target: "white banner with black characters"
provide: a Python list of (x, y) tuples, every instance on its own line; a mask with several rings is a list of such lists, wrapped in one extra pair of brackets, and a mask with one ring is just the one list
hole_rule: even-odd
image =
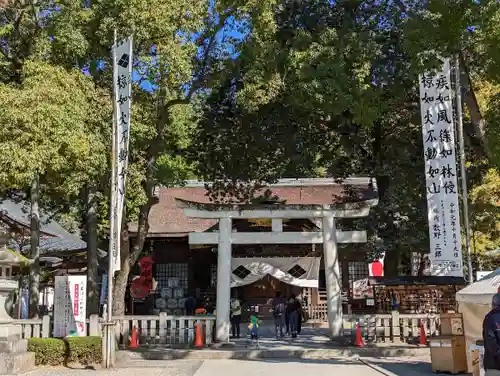
[(431, 274), (435, 276), (450, 276), (463, 277), (463, 267), (462, 260), (456, 163), (455, 152), (455, 143), (451, 89), (450, 66), (450, 59), (443, 59), (442, 69), (436, 72), (427, 72), (419, 77), (420, 83), (420, 102), (424, 151), (430, 244), (430, 250)]
[(132, 47), (133, 43), (132, 36), (124, 40), (115, 39), (114, 47), (114, 53), (113, 70), (114, 68), (115, 106), (116, 111), (115, 118), (116, 152), (115, 159), (116, 163), (115, 200), (115, 245), (112, 250), (114, 270), (120, 270), (120, 231), (123, 213), (125, 198), (125, 190), (128, 162), (130, 131), (131, 100), (132, 98)]

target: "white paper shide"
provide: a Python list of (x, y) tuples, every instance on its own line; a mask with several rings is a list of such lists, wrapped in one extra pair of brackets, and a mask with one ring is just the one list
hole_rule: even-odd
[(455, 141), (451, 92), (450, 65), (449, 59), (443, 59), (442, 69), (436, 72), (428, 72), (420, 76), (420, 100), (425, 166), (429, 229), (431, 274), (437, 276), (450, 276), (463, 277), (463, 271), (461, 244), (456, 162), (455, 155)]
[(114, 183), (115, 196), (114, 204), (115, 227), (114, 232), (116, 241), (112, 251), (114, 270), (120, 270), (119, 230), (122, 219), (125, 196), (125, 187), (128, 162), (130, 131), (131, 100), (132, 94), (132, 36), (124, 40), (117, 39), (113, 47), (115, 59), (114, 64), (115, 107), (116, 111), (115, 116), (115, 142), (116, 180)]
[(87, 276), (55, 276), (54, 306), (54, 337), (79, 336), (86, 336), (86, 311), (87, 289)]

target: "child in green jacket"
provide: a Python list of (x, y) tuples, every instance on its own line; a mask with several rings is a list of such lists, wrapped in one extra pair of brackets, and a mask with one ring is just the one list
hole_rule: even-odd
[(258, 331), (259, 326), (259, 322), (258, 317), (254, 314), (253, 313), (250, 317), (250, 321), (248, 327), (250, 335), (250, 337), (252, 341), (256, 341), (257, 346), (259, 346)]

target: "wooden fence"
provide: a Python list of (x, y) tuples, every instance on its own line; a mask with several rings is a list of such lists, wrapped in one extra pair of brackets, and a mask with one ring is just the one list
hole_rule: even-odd
[(344, 336), (353, 336), (357, 325), (359, 325), (363, 336), (368, 342), (375, 343), (381, 342), (390, 343), (410, 343), (415, 344), (419, 342), (421, 329), (423, 327), (427, 337), (434, 337), (439, 335), (440, 327), (439, 315), (427, 314), (400, 314), (396, 312), (389, 314), (361, 315), (346, 315), (343, 319)]
[[(395, 311), (389, 314), (378, 314), (358, 315), (352, 314), (343, 316), (343, 332), (344, 336), (353, 336), (357, 325), (359, 324), (363, 336), (367, 341), (372, 342), (411, 343), (418, 342), (422, 324), (428, 337), (439, 336), (440, 322), (439, 315), (435, 314), (402, 314)], [(327, 321), (327, 303), (316, 305), (311, 305), (307, 307), (306, 315), (309, 323), (324, 325)]]
[[(175, 316), (168, 316), (165, 312), (155, 316), (134, 316), (112, 317), (115, 324), (115, 336), (117, 341), (120, 346), (125, 346), (129, 344), (130, 337), (135, 326), (140, 345), (166, 345), (170, 346), (185, 345), (193, 343), (195, 332), (195, 323), (200, 321), (205, 344), (209, 345), (212, 344), (212, 336), (215, 317)], [(0, 321), (0, 326), (12, 326), (16, 327), (15, 332), (21, 334), (22, 338), (47, 338), (52, 337), (53, 331), (53, 322), (50, 316), (45, 316), (41, 319)], [(103, 336), (103, 319), (96, 315), (92, 315), (86, 322), (86, 333), (91, 336)]]
[[(195, 334), (195, 322), (201, 322), (203, 335), (206, 345), (212, 344), (213, 328), (215, 317), (175, 316), (170, 316), (164, 313), (158, 315), (148, 316), (132, 316), (114, 317), (116, 338), (120, 346), (128, 345), (133, 328), (137, 328), (137, 334), (141, 345), (187, 346), (193, 343)], [(359, 325), (364, 338), (369, 342), (406, 343), (414, 343), (418, 341), (422, 324), (428, 337), (439, 336), (440, 321), (438, 315), (398, 314), (397, 311), (390, 314), (358, 315), (343, 315), (343, 334), (347, 337), (353, 337), (357, 325)], [(5, 325), (20, 326), (23, 338), (47, 338), (52, 336), (53, 330), (53, 324), (50, 316), (45, 316), (40, 320), (16, 320), (0, 322), (0, 326)], [(87, 334), (91, 336), (101, 336), (103, 332), (102, 318), (94, 314), (86, 321)], [(314, 313), (319, 311), (314, 311), (308, 322), (325, 325), (325, 317), (316, 319)]]

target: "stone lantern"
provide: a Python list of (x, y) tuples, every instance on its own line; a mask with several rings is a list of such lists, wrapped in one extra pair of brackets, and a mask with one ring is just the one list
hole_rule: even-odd
[[(8, 249), (4, 247), (5, 248), (0, 248), (0, 321), (11, 321), (12, 319), (6, 309), (6, 302), (8, 298), (18, 287), (18, 281), (12, 277), (12, 271), (13, 267), (25, 266), (30, 264), (31, 261), (23, 256), (14, 251)], [(6, 337), (12, 334), (19, 334), (21, 330), (20, 326), (15, 326), (3, 324), (0, 327), (0, 338)]]
[(0, 249), (0, 374), (4, 374), (8, 375), (22, 373), (30, 370), (34, 368), (35, 354), (27, 352), (27, 340), (21, 338), (21, 333), (22, 329), (21, 325), (12, 325), (12, 319), (7, 312), (6, 307), (6, 301), (9, 295), (18, 288), (18, 281), (12, 277), (12, 267), (29, 265), (32, 261), (19, 254), (4, 247)]

